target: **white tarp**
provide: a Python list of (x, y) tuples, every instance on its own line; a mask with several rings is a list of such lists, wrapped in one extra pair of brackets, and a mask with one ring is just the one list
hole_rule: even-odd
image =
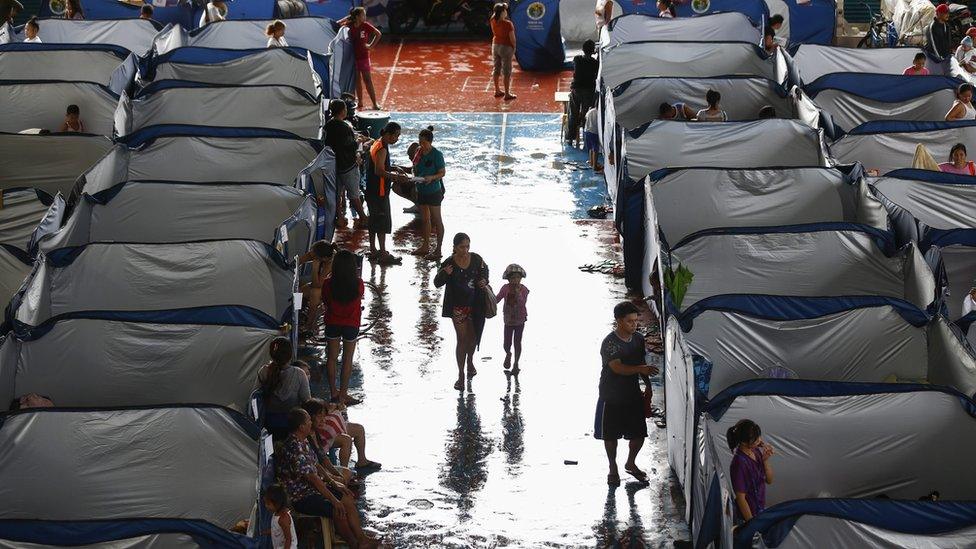
[[(39, 36), (45, 44), (108, 44), (122, 47), (140, 56), (147, 54), (152, 46), (154, 37), (159, 32), (153, 22), (137, 18), (114, 20), (71, 20), (59, 19), (41, 19), (39, 23), (40, 29)], [(23, 42), (25, 37), (22, 31), (10, 37), (9, 42)], [(0, 43), (6, 42), (0, 36)]]
[(904, 320), (896, 310), (888, 305), (848, 310), (812, 319), (770, 320), (748, 314), (719, 310), (709, 310), (694, 318), (692, 330), (684, 335), (689, 349), (712, 363), (708, 396), (712, 397), (738, 382), (756, 378), (768, 378), (790, 374), (792, 378), (852, 382), (925, 381), (928, 375), (928, 352), (925, 326), (917, 327)]
[(819, 132), (797, 121), (769, 119), (749, 122), (686, 122), (663, 120), (652, 121), (642, 132), (638, 129), (625, 134), (623, 148), (628, 176), (637, 181), (655, 170), (667, 167), (721, 166), (731, 168), (774, 166), (827, 166)]
[(0, 189), (7, 189), (19, 187), (30, 187), (39, 189), (53, 196), (60, 192), (66, 196), (69, 194), (78, 176), (95, 163), (112, 148), (112, 143), (107, 137), (72, 133), (46, 135), (7, 133), (0, 133)]
[(885, 197), (905, 209), (915, 218), (930, 228), (947, 230), (952, 229), (976, 229), (976, 185), (968, 184), (956, 184), (944, 182), (933, 182), (897, 177), (886, 177), (869, 177), (865, 180)]
[[(27, 252), (33, 234), (39, 223), (48, 211), (49, 206), (44, 203), (36, 190), (30, 189), (11, 191), (2, 191), (3, 206), (0, 210), (0, 243), (10, 245)], [(48, 201), (52, 197), (45, 197)]]
[(976, 247), (955, 244), (939, 248), (946, 274), (947, 282), (947, 288), (946, 305), (948, 306), (950, 318), (954, 320), (963, 316), (962, 306), (963, 300), (969, 293), (972, 287), (976, 287)]
[(946, 113), (955, 99), (955, 91), (951, 89), (943, 89), (921, 96), (898, 102), (886, 102), (865, 98), (842, 90), (826, 89), (816, 95), (813, 101), (823, 110), (830, 114), (833, 122), (843, 130), (850, 130), (865, 122), (880, 120), (926, 121), (943, 121)]
[[(178, 26), (164, 31), (155, 39), (155, 49), (157, 54), (163, 54), (177, 47), (190, 46), (210, 48), (237, 49), (247, 49), (266, 48), (268, 39), (264, 33), (266, 26), (274, 20), (227, 20), (208, 24), (203, 27), (188, 33)], [(321, 54), (329, 54), (329, 47), (336, 34), (329, 19), (318, 17), (287, 18), (287, 40), (290, 46), (302, 48)]]
[(79, 183), (80, 191), (93, 195), (122, 183), (132, 181), (162, 181), (204, 183), (263, 183), (288, 186), (293, 186), (300, 171), (315, 159), (318, 153), (309, 141), (302, 139), (255, 137), (211, 137), (172, 136), (157, 138), (139, 149), (131, 149), (118, 144), (101, 160), (84, 173)]
[[(595, 2), (591, 0), (559, 0), (558, 4), (560, 32), (563, 39), (569, 43), (580, 43), (588, 39), (596, 41), (599, 37), (596, 29), (595, 16)], [(615, 5), (616, 10), (620, 8)]]
[(776, 57), (764, 58), (759, 54), (758, 47), (750, 43), (732, 42), (649, 42), (643, 43), (622, 44), (602, 51), (600, 73), (604, 87), (611, 89), (629, 80), (642, 77), (658, 76), (671, 77), (712, 77), (733, 75), (756, 76), (779, 82)]
[(32, 266), (25, 263), (5, 248), (0, 247), (0, 302), (4, 307), (23, 285), (25, 280), (32, 270)]
[(67, 106), (72, 104), (79, 105), (80, 117), (87, 133), (111, 136), (113, 127), (113, 115), (120, 99), (100, 84), (81, 82), (31, 82), (0, 84), (0, 105), (4, 105), (4, 113), (0, 120), (0, 131), (17, 133), (24, 130), (40, 128), (55, 132), (59, 131), (64, 120)]
[(887, 230), (887, 215), (881, 203), (870, 194), (865, 184), (859, 180), (852, 185), (842, 171), (831, 168), (724, 169), (716, 168), (693, 168), (673, 171), (658, 181), (647, 181), (656, 203), (660, 232), (670, 245), (675, 246), (683, 239), (701, 230), (734, 227), (765, 227), (824, 222), (847, 222), (864, 224)]
[(932, 274), (913, 244), (889, 258), (879, 249), (871, 235), (857, 230), (811, 230), (803, 232), (733, 233), (709, 233), (696, 237), (671, 251), (673, 268), (679, 263), (689, 269), (694, 277), (680, 306), (682, 310), (707, 297), (728, 294), (757, 294), (805, 297), (850, 296), (854, 295), (891, 297), (903, 299), (924, 310), (935, 298), (935, 282)]
[(63, 407), (109, 406), (137, 406), (180, 403), (202, 403), (223, 405), (245, 413), (260, 367), (266, 362), (268, 341), (277, 335), (276, 331), (259, 327), (114, 321), (78, 318), (59, 321), (39, 339), (21, 341), (10, 335), (0, 348), (0, 405), (4, 410), (12, 399), (32, 392), (47, 396), (57, 405)]
[(107, 85), (111, 83), (113, 74), (123, 62), (116, 53), (108, 50), (94, 49), (67, 48), (56, 50), (0, 51), (0, 79), (5, 80), (31, 81), (46, 80), (83, 81)]
[(307, 58), (298, 56), (289, 50), (278, 48), (270, 48), (242, 57), (225, 62), (205, 64), (168, 62), (160, 63), (156, 69), (154, 81), (177, 80), (223, 85), (287, 85), (302, 89), (313, 97), (319, 94), (311, 66)]
[(721, 108), (727, 113), (729, 121), (755, 120), (763, 106), (773, 106), (778, 118), (797, 118), (796, 108), (791, 97), (780, 95), (781, 87), (771, 80), (755, 77), (733, 78), (691, 78), (647, 77), (629, 81), (614, 90), (612, 97), (615, 121), (625, 129), (632, 129), (658, 117), (661, 103), (684, 103), (694, 111), (707, 108), (705, 96), (710, 89), (721, 93)]
[(0, 497), (5, 503), (0, 510), (0, 519), (81, 520), (142, 518), (180, 518), (204, 520), (227, 530), (249, 516), (256, 502), (260, 444), (227, 411), (217, 408), (176, 407), (122, 410), (67, 410), (47, 409), (17, 413), (4, 418), (0, 432)]
[(923, 145), (938, 163), (950, 161), (949, 154), (951, 147), (957, 143), (976, 143), (976, 126), (956, 126), (956, 127), (923, 131), (911, 131), (879, 133), (848, 134), (830, 145), (831, 156), (839, 163), (861, 162), (866, 170), (877, 170), (883, 173), (901, 168), (911, 168), (917, 145)]
[[(935, 6), (928, 0), (881, 0), (880, 5), (881, 13), (895, 24), (896, 29), (900, 38), (922, 37), (935, 17)], [(909, 44), (918, 42), (905, 42)]]
[(58, 268), (49, 261), (42, 263), (26, 288), (24, 299), (15, 313), (15, 318), (26, 325), (37, 326), (60, 315), (93, 311), (155, 311), (216, 306), (247, 306), (274, 319), (282, 319), (292, 302), (293, 274), (274, 261), (264, 243), (236, 240), (173, 244), (92, 244), (83, 248), (70, 264)]
[[(748, 16), (738, 12), (723, 12), (698, 17), (662, 18), (644, 14), (631, 14), (618, 17), (612, 20), (610, 24), (601, 31), (601, 47), (608, 47), (630, 42), (645, 41), (673, 41), (694, 39), (699, 41), (716, 42), (744, 42), (759, 44), (762, 36), (761, 30), (754, 26)], [(591, 10), (593, 2), (589, 2)], [(591, 27), (593, 18), (591, 13)]]
[(313, 199), (296, 188), (262, 184), (219, 184), (207, 185), (144, 181), (127, 183), (104, 205), (87, 197), (78, 204), (62, 229), (41, 243), (44, 250), (78, 246), (94, 242), (158, 243), (212, 240), (251, 240), (271, 245), (276, 243), (280, 225), (293, 216), (306, 220), (304, 230), (289, 235), (289, 241), (301, 256), (307, 249), (308, 241), (315, 224), (315, 208)]
[[(811, 44), (801, 44), (793, 56), (794, 65), (802, 82), (808, 85), (825, 74), (846, 72), (853, 73), (893, 74), (901, 75), (906, 68), (912, 65), (914, 57), (917, 53), (924, 53), (921, 48), (907, 47), (872, 49), (850, 48)], [(927, 60), (927, 67), (932, 74), (943, 74), (944, 70), (941, 64)]]
[(124, 93), (115, 113), (115, 129), (121, 137), (151, 126), (171, 124), (187, 124), (199, 126), (273, 129), (287, 131), (299, 137), (314, 139), (320, 138), (322, 123), (321, 106), (297, 89), (286, 86), (257, 86), (253, 87), (226, 87), (212, 88), (190, 87), (175, 87), (161, 90), (147, 96), (131, 99)]

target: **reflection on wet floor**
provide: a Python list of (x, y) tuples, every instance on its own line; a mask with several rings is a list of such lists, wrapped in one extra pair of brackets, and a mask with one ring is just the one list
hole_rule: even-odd
[[(684, 506), (666, 462), (666, 433), (654, 427), (638, 462), (652, 480), (649, 487), (625, 480), (621, 487), (607, 491), (607, 465), (602, 443), (592, 438), (599, 365), (598, 344), (611, 328), (611, 308), (625, 296), (622, 282), (605, 274), (581, 272), (578, 266), (618, 258), (619, 251), (610, 221), (585, 219), (585, 210), (603, 201), (603, 182), (586, 169), (583, 151), (563, 151), (559, 143), (559, 118), (551, 115), (480, 114), (462, 115), (419, 114), (394, 116), (404, 127), (404, 135), (393, 149), (394, 160), (405, 162), (405, 149), (420, 128), (435, 125), (435, 145), (444, 153), (449, 168), (443, 210), (448, 242), (456, 231), (466, 232), (491, 269), (496, 291), (505, 265), (516, 261), (528, 271), (524, 283), (531, 291), (520, 376), (504, 375), (501, 318), (489, 319), (475, 363), (479, 371), (463, 393), (451, 389), (456, 377), (453, 324), (440, 318), (442, 292), (432, 285), (438, 264), (408, 255), (418, 241), (415, 217), (399, 212), (408, 205), (394, 196), (393, 252), (403, 257), (403, 265), (385, 267), (363, 266), (363, 277), (368, 284), (363, 321), (373, 324), (369, 338), (359, 341), (350, 392), (365, 401), (349, 410), (350, 419), (366, 425), (370, 456), (383, 463), (383, 469), (369, 476), (361, 505), (368, 526), (385, 533), (395, 547), (641, 547), (671, 547), (673, 540), (687, 538), (682, 516)], [(345, 246), (362, 252), (367, 243), (362, 233), (345, 230), (336, 236)], [(321, 357), (322, 348), (303, 350)]]

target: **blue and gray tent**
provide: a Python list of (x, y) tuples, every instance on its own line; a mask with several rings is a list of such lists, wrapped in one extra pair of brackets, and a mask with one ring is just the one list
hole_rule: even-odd
[(976, 143), (976, 120), (960, 120), (948, 122), (923, 122), (877, 121), (867, 122), (858, 126), (830, 145), (831, 156), (839, 163), (859, 162), (868, 170), (877, 170), (882, 173), (903, 168), (912, 168), (916, 147), (923, 145), (937, 162), (948, 162), (951, 147), (957, 143)]
[(57, 133), (63, 124), (67, 105), (78, 105), (85, 131), (93, 134), (111, 136), (112, 132), (114, 112), (119, 102), (119, 95), (113, 92), (105, 85), (93, 82), (59, 80), (39, 81), (25, 81), (1, 80), (0, 85), (0, 103), (5, 106), (5, 114), (0, 120), (0, 131), (15, 133), (32, 129), (42, 129)]
[(329, 83), (329, 56), (297, 48), (268, 48), (243, 50), (185, 47), (143, 60), (139, 68), (139, 84), (145, 86), (164, 81), (182, 81), (218, 85), (284, 85), (298, 88), (313, 96), (318, 96), (324, 92), (329, 93), (328, 89), (322, 90), (322, 82)]
[(660, 18), (652, 15), (640, 13), (625, 14), (614, 18), (601, 30), (600, 47), (605, 48), (631, 42), (652, 41), (675, 41), (686, 40), (691, 37), (704, 42), (743, 42), (760, 44), (762, 36), (762, 29), (758, 27), (757, 23), (744, 14), (737, 12), (723, 12), (688, 18)]
[(959, 320), (963, 315), (962, 306), (976, 280), (976, 196), (976, 178), (926, 170), (905, 169), (893, 171), (884, 176), (868, 178), (868, 183), (885, 199), (908, 212), (915, 220), (915, 230), (908, 237), (917, 241), (924, 252), (937, 247), (944, 268), (947, 288), (944, 302), (951, 320)]
[[(228, 532), (240, 521), (251, 518), (259, 505), (257, 488), (264, 456), (259, 430), (252, 420), (234, 411), (211, 406), (200, 405), (125, 409), (107, 408), (30, 409), (0, 416), (0, 475), (5, 479), (0, 492), (7, 503), (0, 512), (0, 544), (20, 547), (22, 541), (50, 546), (126, 541), (126, 545), (180, 547), (255, 547), (254, 541)], [(125, 486), (125, 496), (121, 498), (117, 487)]]
[(89, 44), (71, 45), (40, 43), (13, 43), (0, 46), (0, 74), (4, 80), (19, 81), (23, 82), (59, 80), (68, 81), (87, 81), (105, 85), (116, 94), (120, 93), (130, 85), (134, 76), (134, 58), (130, 60), (128, 51), (121, 47), (104, 44)]
[[(919, 545), (947, 549), (967, 545), (976, 531), (976, 506), (971, 497), (976, 489), (971, 476), (958, 474), (968, 468), (967, 458), (976, 448), (976, 402), (952, 389), (929, 385), (815, 382), (796, 380), (756, 380), (736, 384), (711, 400), (698, 425), (688, 478), (692, 484), (691, 523), (694, 540), (700, 546), (713, 542), (722, 547), (761, 547), (766, 548), (900, 546)], [(764, 440), (776, 448), (776, 482), (766, 488), (766, 508), (733, 534), (732, 509), (735, 505), (729, 471), (732, 454), (726, 443), (726, 430), (740, 419), (750, 418), (762, 427)], [(940, 501), (918, 501), (935, 490), (940, 493)]]
[[(132, 17), (128, 19), (106, 20), (71, 20), (60, 18), (45, 18), (38, 21), (43, 29), (44, 44), (103, 44), (121, 47), (138, 56), (147, 54), (153, 48), (153, 40), (164, 28), (157, 22)], [(22, 42), (25, 38), (23, 25), (14, 28), (6, 24), (0, 26), (0, 43)], [(31, 48), (42, 44), (30, 44)]]
[(155, 127), (190, 125), (209, 128), (238, 128), (282, 131), (301, 138), (316, 139), (321, 137), (323, 121), (322, 105), (317, 98), (296, 87), (276, 85), (232, 86), (219, 86), (177, 81), (165, 81), (152, 85), (131, 98), (126, 94), (122, 95), (115, 112), (115, 133), (123, 139)]

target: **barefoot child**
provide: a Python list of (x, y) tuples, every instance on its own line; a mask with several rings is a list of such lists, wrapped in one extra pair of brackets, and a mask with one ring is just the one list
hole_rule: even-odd
[(263, 494), (263, 502), (266, 508), (272, 513), (271, 528), (270, 533), (274, 549), (297, 549), (297, 537), (292, 516), (288, 507), (288, 494), (281, 485), (275, 484), (268, 487)]
[(526, 303), (529, 292), (528, 288), (521, 284), (522, 279), (526, 276), (525, 270), (517, 264), (511, 264), (504, 271), (503, 278), (509, 282), (503, 286), (496, 297), (497, 302), (505, 301), (503, 308), (504, 330), (504, 347), (506, 354), (504, 369), (508, 371), (512, 364), (512, 357), (511, 348), (514, 341), (514, 365), (511, 372), (514, 376), (520, 372), (519, 361), (522, 349), (522, 337), (527, 316)]
[(374, 109), (380, 111), (381, 107), (377, 102), (375, 90), (371, 75), (370, 51), (379, 41), (382, 35), (380, 31), (366, 20), (366, 9), (360, 6), (351, 8), (348, 16), (338, 21), (338, 24), (349, 28), (349, 35), (353, 45), (356, 70), (356, 93), (359, 105), (364, 105), (363, 98), (363, 88), (364, 84)]

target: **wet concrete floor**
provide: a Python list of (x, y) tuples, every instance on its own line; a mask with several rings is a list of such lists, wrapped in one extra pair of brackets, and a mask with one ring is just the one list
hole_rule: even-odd
[[(365, 400), (348, 411), (350, 420), (366, 425), (369, 458), (383, 463), (382, 470), (369, 476), (361, 507), (368, 526), (381, 532), (397, 547), (671, 547), (673, 540), (688, 539), (679, 492), (666, 460), (666, 432), (649, 424), (650, 437), (638, 461), (652, 479), (648, 487), (626, 478), (615, 491), (606, 486), (607, 463), (602, 443), (592, 438), (601, 340), (612, 328), (612, 306), (626, 297), (622, 281), (605, 274), (583, 273), (577, 267), (620, 257), (611, 221), (586, 219), (586, 209), (603, 202), (604, 183), (586, 168), (583, 151), (564, 151), (559, 143), (558, 114), (421, 114), (393, 115), (405, 127), (401, 142), (393, 147), (394, 160), (406, 163), (405, 149), (422, 126), (435, 125), (435, 144), (447, 159), (446, 197), (443, 207), (448, 245), (455, 232), (466, 232), (491, 269), (491, 283), (497, 291), (505, 265), (516, 261), (526, 269), (530, 294), (520, 375), (514, 379), (503, 374), (502, 325), (500, 316), (488, 322), (476, 363), (479, 373), (464, 392), (456, 391), (455, 338), (450, 320), (440, 318), (442, 292), (432, 284), (438, 264), (408, 255), (416, 245), (416, 220), (401, 210), (409, 204), (394, 196), (394, 253), (404, 258), (402, 266), (364, 267), (363, 277), (376, 287), (366, 289), (364, 320), (376, 322), (370, 337), (358, 345), (351, 393)], [(348, 230), (338, 232), (337, 240), (358, 251), (365, 250), (365, 234)], [(302, 351), (324, 357), (321, 347)]]

